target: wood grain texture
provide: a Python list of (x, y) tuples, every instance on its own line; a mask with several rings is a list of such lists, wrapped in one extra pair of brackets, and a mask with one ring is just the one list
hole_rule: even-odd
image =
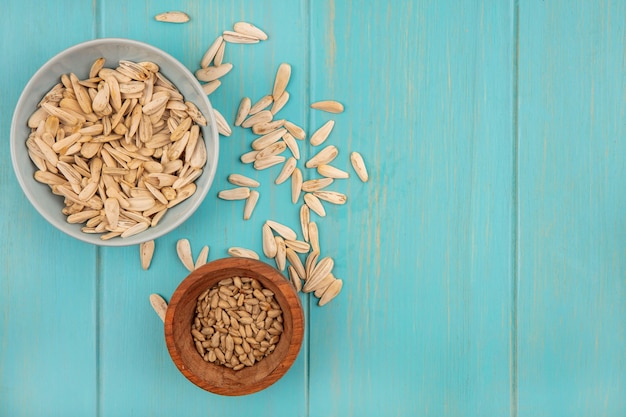
[(519, 416), (619, 416), (626, 410), (626, 311), (625, 210), (626, 206), (624, 158), (626, 154), (625, 131), (626, 90), (625, 75), (626, 3), (618, 1), (573, 4), (565, 1), (520, 3), (520, 122), (519, 133), (520, 254), (519, 309)]
[[(347, 111), (338, 116), (311, 112), (313, 127), (332, 117), (337, 121), (328, 142), (340, 147), (337, 167), (350, 170), (356, 181), (343, 182), (336, 187), (350, 196), (346, 208), (333, 209), (328, 218), (319, 221), (322, 251), (337, 258), (336, 275), (345, 281), (341, 295), (325, 308), (311, 307), (310, 330), (311, 343), (310, 414), (315, 416), (462, 415), (507, 415), (510, 407), (510, 353), (512, 170), (512, 10), (506, 5), (495, 6), (490, 2), (458, 7), (452, 2), (369, 2), (365, 8), (358, 2), (316, 2), (312, 12), (311, 78), (312, 100), (335, 99), (344, 102)], [(349, 151), (361, 151), (370, 172), (370, 183), (360, 184), (349, 165)]]
[[(95, 248), (70, 238), (49, 225), (29, 203), (19, 186), (11, 166), (9, 146), (9, 133), (13, 109), (25, 84), (45, 61), (68, 46), (93, 36), (91, 23), (92, 9), (88, 3), (80, 4), (68, 11), (51, 4), (34, 1), (4, 3), (0, 27), (0, 43), (6, 65), (0, 66), (0, 77), (4, 80), (0, 105), (0, 129), (3, 138), (0, 156), (0, 278), (0, 416), (48, 415), (52, 416), (83, 415), (93, 413), (96, 395), (95, 345), (96, 341), (96, 310), (95, 299), (97, 262)], [(48, 30), (50, 22), (73, 21), (73, 31), (63, 32)], [(38, 10), (34, 17), (26, 10)]]
[[(626, 253), (625, 212), (626, 10), (622, 1), (577, 2), (555, 1), (465, 2), (413, 0), (188, 1), (98, 0), (94, 2), (10, 0), (3, 5), (0, 44), (5, 63), (0, 70), (4, 85), (0, 103), (0, 131), (5, 137), (0, 168), (0, 415), (191, 416), (221, 415), (238, 416), (620, 416), (626, 409)], [(225, 257), (229, 246), (247, 247), (261, 253), (261, 225), (269, 218), (299, 230), (298, 206), (290, 203), (290, 184), (273, 185), (281, 166), (259, 171), (238, 162), (255, 135), (235, 126), (231, 137), (222, 139), (215, 186), (197, 212), (174, 232), (157, 240), (154, 259), (148, 272), (141, 270), (138, 247), (98, 249), (73, 240), (48, 225), (29, 204), (16, 182), (10, 163), (8, 138), (13, 107), (30, 76), (50, 57), (73, 44), (98, 37), (125, 37), (148, 42), (173, 55), (191, 70), (197, 69), (204, 51), (219, 34), (241, 19), (253, 22), (269, 34), (269, 40), (255, 45), (226, 45), (224, 61), (235, 65), (210, 100), (232, 122), (240, 99), (246, 95), (254, 102), (271, 91), (276, 70), (281, 62), (291, 63), (290, 100), (280, 115), (312, 132), (331, 119), (337, 122), (326, 143), (340, 149), (334, 165), (351, 173), (350, 180), (336, 180), (330, 188), (348, 194), (346, 206), (326, 205), (327, 217), (312, 216), (319, 226), (321, 251), (335, 260), (334, 274), (345, 282), (338, 298), (320, 309), (310, 295), (301, 295), (307, 323), (302, 351), (286, 375), (266, 390), (245, 397), (226, 397), (204, 392), (185, 379), (169, 358), (161, 322), (150, 307), (149, 294), (159, 293), (167, 300), (188, 272), (176, 257), (176, 240), (188, 237), (195, 257), (204, 245), (210, 245), (209, 260)], [(243, 221), (243, 202), (220, 201), (216, 196), (233, 172), (261, 181), (259, 201), (250, 221)], [(370, 172), (369, 183), (360, 183), (349, 164), (349, 152), (360, 151)], [(182, 26), (154, 21), (155, 14), (170, 10), (186, 11), (192, 19)], [(346, 112), (334, 115), (309, 109), (310, 102), (328, 99), (342, 101)], [(302, 163), (319, 150), (300, 143)], [(303, 169), (305, 181), (318, 176), (313, 170)]]

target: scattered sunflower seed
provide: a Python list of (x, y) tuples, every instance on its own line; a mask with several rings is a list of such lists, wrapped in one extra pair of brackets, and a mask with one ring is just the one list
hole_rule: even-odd
[(310, 145), (317, 146), (323, 143), (328, 137), (333, 129), (335, 124), (334, 120), (330, 120), (323, 125), (315, 132), (311, 135), (310, 140)]
[(209, 47), (203, 56), (200, 63), (201, 68), (208, 68), (213, 60), (218, 50), (223, 42), (223, 37), (219, 35)]
[(273, 230), (280, 235), (285, 239), (290, 240), (297, 240), (297, 235), (295, 231), (287, 226), (272, 220), (267, 220), (265, 224), (266, 224)]
[(266, 123), (272, 121), (274, 115), (268, 110), (263, 110), (249, 117), (242, 122), (241, 126), (245, 128), (249, 128), (258, 123)]
[(232, 131), (230, 127), (224, 117), (216, 108), (213, 109), (218, 129), (219, 134), (229, 137), (232, 133)]
[(306, 162), (305, 166), (308, 168), (314, 168), (320, 165), (326, 165), (336, 158), (338, 154), (338, 149), (333, 145), (329, 145), (320, 151)]
[(242, 123), (248, 116), (251, 106), (251, 101), (248, 97), (244, 97), (240, 102), (236, 116), (234, 125), (239, 127)]
[(234, 257), (240, 257), (254, 259), (259, 260), (259, 257), (257, 253), (252, 250), (244, 248), (238, 247), (232, 247), (228, 249), (228, 254)]
[(304, 200), (307, 206), (313, 211), (321, 217), (325, 217), (326, 213), (322, 203), (314, 194), (310, 193), (304, 193)]
[(231, 174), (228, 176), (228, 180), (231, 184), (243, 187), (251, 187), (255, 188), (259, 186), (260, 184), (259, 182), (253, 179), (243, 175), (239, 174)]
[(283, 93), (278, 99), (274, 98), (274, 101), (270, 110), (273, 115), (277, 113), (285, 106), (288, 101), (290, 97), (289, 93), (285, 90)]
[(291, 66), (286, 63), (281, 63), (277, 71), (274, 83), (272, 94), (275, 100), (281, 97), (282, 94), (284, 93), (289, 81), (291, 74)]
[(194, 265), (194, 270), (199, 268), (207, 263), (209, 251), (209, 247), (205, 245), (200, 252), (198, 256)]
[(342, 113), (344, 110), (344, 106), (340, 103), (336, 101), (330, 100), (326, 100), (324, 101), (320, 101), (312, 103), (310, 107), (314, 109), (323, 111), (331, 113)]
[(247, 199), (250, 195), (250, 189), (247, 187), (232, 188), (234, 189), (223, 190), (218, 193), (218, 197), (224, 200), (242, 200)]
[(246, 200), (244, 208), (244, 214), (243, 216), (244, 220), (249, 220), (256, 205), (258, 201), (260, 195), (258, 191), (254, 190), (250, 190), (250, 195)]
[(149, 240), (151, 241), (144, 242), (140, 244), (140, 257), (142, 268), (145, 270), (149, 269), (154, 252), (155, 244), (154, 240)]
[(302, 185), (302, 191), (307, 192), (311, 192), (318, 191), (332, 184), (335, 181), (331, 178), (319, 178), (321, 179), (316, 179), (304, 181)]
[(164, 323), (167, 309), (167, 304), (165, 300), (161, 296), (157, 294), (151, 294), (149, 298), (150, 303), (154, 310)]
[(352, 152), (350, 157), (352, 165), (357, 175), (361, 180), (363, 182), (367, 182), (369, 177), (365, 164), (361, 155), (357, 152)]
[(262, 235), (263, 249), (264, 253), (267, 258), (275, 258), (277, 251), (276, 241), (269, 225), (267, 223), (262, 226)]
[(330, 165), (323, 164), (317, 166), (317, 170), (319, 174), (325, 177), (329, 178), (340, 179), (344, 179), (349, 178), (349, 173)]
[(338, 205), (342, 205), (346, 203), (347, 199), (346, 195), (338, 192), (332, 191), (316, 191), (312, 193), (318, 198), (325, 201)]
[(155, 20), (162, 22), (175, 23), (184, 23), (190, 20), (189, 16), (185, 13), (180, 11), (169, 11), (171, 12), (160, 13), (155, 16)]
[(190, 243), (188, 239), (179, 239), (176, 246), (178, 256), (181, 261), (186, 268), (191, 272), (195, 269), (195, 265), (193, 259)]
[(327, 288), (322, 295), (318, 303), (319, 306), (322, 306), (326, 304), (336, 297), (340, 292), (342, 288), (344, 282), (340, 279), (335, 279)]
[(267, 34), (263, 31), (254, 25), (250, 23), (246, 22), (236, 22), (234, 25), (234, 31), (242, 34), (254, 37), (260, 40), (267, 40), (268, 38)]
[(294, 136), (294, 138), (301, 140), (305, 139), (306, 135), (305, 131), (302, 128), (295, 124), (289, 121), (285, 121), (284, 125), (287, 130)]
[(212, 81), (207, 83), (202, 86), (203, 91), (208, 95), (212, 94), (215, 91), (221, 86), (221, 81), (219, 80), (214, 80)]
[(224, 31), (222, 35), (225, 41), (230, 43), (243, 44), (249, 44), (258, 43), (259, 39), (255, 37), (241, 33), (233, 31)]
[(301, 191), (303, 181), (302, 180), (302, 173), (300, 169), (296, 167), (293, 172), (291, 176), (292, 194), (292, 204), (296, 204), (299, 198)]
[(309, 229), (310, 215), (310, 211), (309, 207), (305, 204), (303, 204), (300, 209), (300, 218), (301, 228), (303, 235), (304, 240), (309, 243)]
[(280, 173), (276, 179), (274, 183), (278, 185), (286, 181), (292, 174), (296, 167), (297, 162), (295, 158), (291, 157), (286, 160), (286, 161)]
[(268, 95), (264, 96), (260, 99), (253, 105), (251, 107), (249, 111), (249, 115), (253, 115), (261, 111), (266, 109), (268, 107), (273, 103), (273, 99), (272, 95)]

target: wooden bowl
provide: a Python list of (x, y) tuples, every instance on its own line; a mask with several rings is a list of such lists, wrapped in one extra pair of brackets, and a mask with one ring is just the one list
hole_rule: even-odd
[[(182, 281), (172, 296), (167, 309), (164, 328), (167, 348), (174, 363), (185, 377), (200, 388), (216, 394), (232, 396), (250, 394), (266, 388), (275, 382), (285, 374), (294, 362), (301, 348), (304, 330), (304, 314), (300, 300), (295, 290), (286, 278), (277, 270), (264, 262), (243, 258), (225, 258), (208, 263), (193, 272)], [(204, 361), (196, 350), (191, 331), (198, 296), (221, 280), (235, 276), (255, 278), (262, 286), (272, 291), (283, 312), (283, 332), (274, 351), (263, 359), (252, 366), (236, 371), (223, 366)]]

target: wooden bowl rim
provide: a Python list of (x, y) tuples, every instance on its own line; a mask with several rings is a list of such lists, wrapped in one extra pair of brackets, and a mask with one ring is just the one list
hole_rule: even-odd
[[(193, 271), (178, 285), (169, 302), (164, 323), (164, 331), (167, 348), (171, 358), (178, 370), (191, 382), (202, 389), (216, 394), (232, 396), (245, 395), (260, 391), (270, 386), (283, 376), (291, 367), (295, 361), (301, 348), (304, 334), (304, 313), (299, 295), (288, 280), (277, 269), (266, 263), (255, 259), (229, 257), (212, 261)], [(287, 306), (291, 312), (293, 332), (290, 345), (281, 362), (263, 379), (241, 387), (228, 387), (220, 386), (200, 377), (184, 364), (181, 354), (174, 340), (174, 319), (178, 305), (184, 298), (190, 288), (211, 274), (226, 269), (241, 269), (254, 271), (277, 286), (287, 301)], [(286, 308), (281, 303), (281, 309)]]

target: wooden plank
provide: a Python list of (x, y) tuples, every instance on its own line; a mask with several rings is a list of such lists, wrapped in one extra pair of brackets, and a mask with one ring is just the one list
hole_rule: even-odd
[(319, 221), (323, 252), (336, 258), (335, 274), (345, 280), (344, 290), (336, 300), (322, 308), (311, 305), (310, 334), (310, 415), (346, 416), (381, 415), (427, 415), (446, 416), (507, 415), (511, 411), (512, 373), (510, 368), (512, 288), (513, 139), (512, 120), (513, 8), (505, 3), (478, 2), (460, 7), (452, 2), (369, 2), (367, 8), (353, 2), (316, 2), (311, 12), (311, 100), (336, 99), (346, 103), (346, 113), (336, 116), (313, 112), (311, 125), (316, 126), (333, 117), (337, 122), (329, 143), (337, 144), (341, 152), (335, 165), (347, 169), (349, 151), (360, 150), (369, 166), (372, 180), (364, 185), (354, 178), (335, 187), (349, 194), (347, 208), (331, 208), (328, 218)]
[[(0, 372), (0, 415), (20, 416), (41, 415), (57, 416), (78, 415), (92, 415), (95, 409), (96, 391), (95, 346), (95, 291), (96, 249), (73, 239), (49, 225), (30, 204), (20, 188), (13, 172), (8, 143), (12, 114), (22, 89), (38, 68), (54, 55), (67, 47), (91, 37), (93, 12), (89, 3), (78, 4), (69, 9), (50, 3), (28, 0), (3, 4), (3, 18), (0, 27), (0, 42), (4, 63), (0, 69), (0, 77), (4, 80), (2, 98), (0, 102), (0, 129), (3, 133), (5, 146), (0, 154), (0, 235)], [(59, 30), (59, 22), (73, 21), (72, 30)]]
[(624, 258), (624, 158), (626, 151), (624, 116), (626, 91), (624, 79), (626, 3), (618, 1), (585, 3), (555, 2), (520, 2), (520, 113), (519, 165), (520, 219), (519, 343), (519, 416), (621, 415), (626, 407), (626, 365), (624, 361), (626, 314), (626, 262)]
[[(239, 161), (239, 156), (248, 150), (253, 137), (250, 131), (232, 126), (233, 135), (220, 141), (220, 158), (214, 186), (196, 214), (175, 231), (157, 240), (154, 262), (148, 271), (140, 270), (138, 247), (102, 250), (101, 323), (102, 334), (100, 369), (102, 376), (101, 415), (119, 415), (134, 410), (143, 414), (168, 415), (223, 415), (240, 416), (259, 415), (284, 416), (305, 415), (305, 355), (304, 350), (286, 376), (264, 391), (245, 397), (223, 397), (207, 393), (187, 381), (174, 366), (166, 350), (162, 325), (149, 306), (148, 295), (156, 291), (168, 300), (178, 284), (188, 273), (177, 258), (175, 247), (178, 239), (189, 238), (195, 257), (204, 245), (210, 245), (209, 260), (226, 257), (229, 246), (242, 246), (261, 252), (261, 225), (269, 217), (295, 227), (298, 217), (297, 207), (291, 204), (289, 183), (278, 186), (272, 184), (281, 167), (258, 172)], [(291, 62), (294, 68), (289, 88), (295, 98), (280, 114), (299, 123), (305, 121), (307, 42), (306, 26), (302, 23), (307, 11), (302, 8), (302, 2), (183, 2), (170, 2), (154, 4), (132, 4), (119, 0), (102, 3), (103, 36), (121, 36), (147, 41), (175, 56), (191, 70), (199, 69), (199, 62), (206, 49), (223, 30), (230, 30), (236, 21), (249, 20), (267, 31), (271, 39), (256, 45), (226, 45), (225, 62), (232, 62), (235, 68), (222, 79), (223, 85), (209, 97), (215, 107), (232, 123), (240, 99), (246, 94), (254, 101), (271, 92), (275, 72), (280, 62)], [(243, 202), (229, 202), (216, 199), (218, 190), (233, 187), (226, 180), (231, 172), (246, 175), (261, 181), (260, 199), (251, 219), (243, 222)], [(192, 17), (188, 24), (178, 25), (155, 22), (153, 16), (165, 10), (184, 10)]]

